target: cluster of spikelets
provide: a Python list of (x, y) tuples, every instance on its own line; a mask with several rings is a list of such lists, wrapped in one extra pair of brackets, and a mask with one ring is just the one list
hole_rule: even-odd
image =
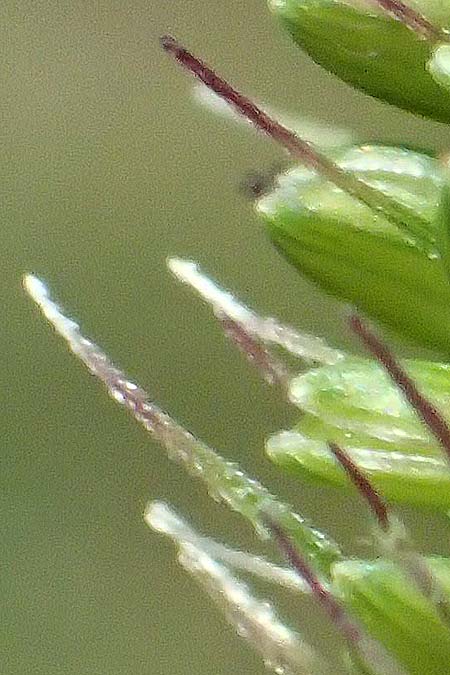
[[(302, 414), (296, 427), (268, 439), (267, 452), (274, 462), (302, 478), (359, 491), (374, 515), (374, 560), (346, 560), (335, 542), (314, 528), (257, 482), (180, 426), (110, 362), (98, 346), (82, 336), (78, 325), (63, 314), (39, 279), (28, 275), (24, 286), (72, 350), (105, 385), (110, 395), (127, 409), (191, 474), (203, 480), (211, 493), (250, 521), (263, 538), (272, 539), (290, 564), (284, 568), (246, 552), (234, 550), (198, 534), (165, 504), (151, 503), (144, 517), (151, 527), (168, 535), (178, 544), (180, 564), (202, 584), (242, 635), (260, 652), (267, 666), (277, 673), (319, 675), (339, 671), (375, 675), (440, 675), (450, 672), (450, 558), (421, 555), (413, 546), (403, 523), (391, 508), (397, 502), (447, 513), (450, 508), (450, 365), (417, 360), (401, 363), (356, 313), (348, 324), (369, 351), (369, 358), (358, 358), (328, 347), (323, 341), (253, 312), (186, 260), (170, 259), (170, 270), (209, 302), (227, 335)], [(162, 47), (233, 108), (284, 147), (300, 165), (281, 176), (277, 187), (256, 203), (275, 245), (302, 274), (410, 341), (432, 349), (446, 360), (450, 354), (449, 173), (445, 161), (409, 149), (379, 146), (342, 147), (326, 152), (282, 125), (233, 88), (172, 38), (164, 37)], [(450, 4), (432, 2), (408, 6), (399, 0), (380, 0), (373, 4), (329, 2), (325, 0), (272, 0), (271, 5), (297, 42), (320, 63), (345, 80), (390, 103), (441, 121), (450, 122)], [(258, 601), (235, 575), (240, 572), (254, 574), (316, 599), (342, 639), (342, 662), (328, 665), (315, 648), (281, 622), (271, 604)], [(274, 345), (283, 348), (300, 359), (304, 373), (293, 377), (284, 363), (268, 349)]]

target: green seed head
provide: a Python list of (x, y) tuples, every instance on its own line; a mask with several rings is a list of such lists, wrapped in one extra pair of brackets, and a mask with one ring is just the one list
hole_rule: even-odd
[(303, 49), (319, 64), (345, 81), (373, 96), (414, 113), (448, 123), (450, 119), (450, 93), (444, 77), (436, 76), (436, 48), (447, 42), (446, 27), (450, 25), (450, 8), (448, 4), (435, 1), (410, 3), (409, 8), (395, 0), (380, 0), (376, 2), (355, 1), (351, 2), (331, 2), (327, 0), (271, 0), (269, 4), (298, 45)]
[[(345, 447), (352, 459), (369, 477), (375, 488), (390, 501), (447, 511), (450, 507), (450, 473), (447, 461), (440, 446), (378, 364), (365, 359), (349, 357), (334, 365), (320, 367), (292, 380), (290, 395), (292, 400), (304, 413), (294, 429), (277, 434), (269, 439), (267, 449), (271, 458), (292, 473), (301, 477), (348, 489), (350, 485), (342, 469), (329, 450), (328, 441), (336, 442)], [(411, 361), (407, 365), (407, 371), (430, 401), (441, 411), (450, 410), (450, 367), (445, 364)]]
[[(372, 635), (382, 643), (404, 668), (409, 675), (441, 675), (447, 672), (450, 661), (450, 632), (430, 604), (402, 574), (394, 565), (386, 562), (378, 561), (371, 563), (356, 561), (345, 561), (334, 566), (334, 585), (336, 590), (344, 598), (345, 602), (365, 625)], [(448, 588), (450, 577), (450, 568), (448, 559), (433, 559), (428, 562), (433, 572), (442, 584)]]
[[(303, 168), (296, 168), (281, 176), (277, 189), (257, 201), (256, 208), (267, 224), (270, 237), (278, 249), (303, 274), (340, 299), (351, 303), (410, 341), (433, 348), (446, 356), (450, 355), (450, 288), (437, 246), (447, 212), (441, 205), (443, 189), (447, 181), (446, 169), (437, 160), (425, 155), (401, 148), (374, 146), (362, 146), (340, 151), (334, 156), (336, 164), (350, 174), (379, 191), (381, 197), (390, 198), (389, 211), (380, 212), (347, 193), (313, 171)], [(405, 211), (397, 221), (391, 216), (396, 207)]]

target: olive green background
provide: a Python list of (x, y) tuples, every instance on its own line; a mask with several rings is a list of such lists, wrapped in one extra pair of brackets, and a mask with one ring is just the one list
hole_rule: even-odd
[[(4, 0), (0, 8), (1, 80), (0, 102), (1, 184), (2, 365), (1, 538), (2, 542), (0, 668), (5, 675), (154, 675), (264, 673), (260, 659), (237, 637), (194, 583), (177, 566), (172, 544), (146, 528), (141, 515), (148, 499), (167, 499), (204, 531), (244, 547), (254, 545), (254, 535), (242, 521), (209, 500), (203, 487), (190, 479), (112, 402), (54, 335), (21, 289), (21, 275), (32, 270), (46, 280), (66, 308), (103, 347), (166, 408), (195, 432), (255, 474), (342, 542), (348, 552), (369, 553), (363, 540), (369, 520), (359, 502), (276, 475), (262, 453), (264, 436), (289, 424), (295, 417), (223, 339), (207, 308), (166, 272), (165, 257), (173, 254), (193, 258), (252, 305), (329, 338), (333, 344), (348, 344), (339, 307), (299, 278), (273, 251), (239, 186), (249, 169), (267, 169), (286, 158), (269, 142), (202, 110), (191, 98), (192, 81), (159, 50), (158, 35), (172, 32), (245, 91), (278, 107), (353, 130), (363, 140), (398, 140), (438, 149), (450, 146), (450, 130), (392, 109), (349, 89), (315, 66), (290, 43), (260, 0), (136, 2), (24, 1)], [(312, 604), (281, 594), (281, 602), (291, 620), (332, 646), (333, 631)], [(444, 523), (416, 517), (417, 544), (443, 551)]]

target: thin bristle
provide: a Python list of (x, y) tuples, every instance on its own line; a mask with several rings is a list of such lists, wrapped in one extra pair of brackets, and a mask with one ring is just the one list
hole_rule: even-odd
[(427, 224), (422, 217), (377, 189), (365, 182), (353, 173), (345, 170), (317, 150), (314, 146), (274, 119), (251, 100), (234, 88), (211, 68), (182, 45), (173, 36), (165, 35), (160, 40), (163, 49), (172, 56), (185, 68), (230, 105), (241, 115), (283, 147), (296, 159), (311, 170), (315, 171), (344, 191), (366, 205), (376, 213), (381, 213), (389, 220), (402, 229), (407, 228), (410, 235), (414, 230), (418, 237), (429, 236)]
[(229, 550), (220, 544), (200, 535), (166, 505), (155, 502), (147, 508), (145, 518), (150, 527), (171, 537), (178, 547), (178, 560), (185, 569), (196, 578), (224, 613), (228, 620), (238, 631), (239, 635), (261, 654), (267, 667), (277, 673), (286, 673), (300, 675), (322, 675), (333, 672), (304, 640), (279, 619), (271, 603), (255, 598), (249, 587), (237, 578), (230, 568), (230, 553), (232, 562), (236, 555), (249, 555)]
[(267, 582), (279, 585), (301, 594), (309, 593), (310, 589), (292, 568), (281, 567), (263, 557), (244, 551), (233, 549), (208, 537), (200, 535), (191, 528), (186, 521), (179, 516), (165, 503), (155, 501), (147, 506), (144, 516), (145, 520), (150, 527), (169, 536), (177, 543), (189, 543), (205, 551), (216, 560), (223, 563), (234, 570), (250, 574)]
[(414, 382), (399, 363), (393, 353), (386, 344), (381, 341), (364, 323), (359, 316), (353, 314), (348, 321), (353, 331), (362, 341), (370, 352), (380, 363), (400, 390), (426, 426), (438, 441), (450, 461), (450, 428), (444, 418), (428, 399), (420, 393)]
[(387, 13), (400, 21), (411, 30), (420, 36), (434, 43), (444, 42), (448, 42), (448, 35), (440, 28), (434, 25), (423, 15), (400, 0), (373, 0), (375, 4), (382, 8)]
[(359, 628), (347, 618), (344, 608), (338, 602), (331, 593), (324, 585), (311, 567), (300, 554), (295, 547), (287, 534), (279, 524), (266, 514), (263, 514), (263, 521), (273, 536), (281, 550), (290, 564), (298, 573), (309, 587), (314, 597), (323, 608), (333, 623), (342, 633), (347, 641), (354, 646), (359, 641), (361, 636)]
[(217, 316), (226, 335), (259, 371), (267, 382), (272, 385), (278, 385), (283, 389), (287, 389), (291, 378), (287, 369), (281, 361), (277, 359), (265, 346), (247, 331), (243, 325), (234, 321), (229, 317), (225, 315)]
[(322, 173), (331, 170), (332, 174), (341, 170), (326, 158), (317, 153), (310, 144), (302, 140), (291, 131), (273, 119), (252, 101), (235, 89), (212, 69), (200, 59), (195, 56), (170, 35), (161, 37), (161, 44), (164, 50), (170, 54), (182, 65), (193, 74), (211, 90), (224, 99), (240, 113), (257, 127), (285, 147), (289, 152), (298, 157), (312, 168), (317, 168)]
[(235, 324), (246, 334), (259, 342), (279, 345), (292, 354), (310, 364), (326, 364), (331, 365), (343, 359), (343, 353), (328, 346), (324, 341), (318, 337), (298, 332), (295, 328), (281, 323), (272, 317), (262, 317), (241, 302), (230, 292), (221, 287), (201, 270), (197, 264), (191, 261), (177, 258), (169, 258), (167, 262), (169, 268), (176, 278), (194, 289), (212, 308), (216, 316), (225, 316)]
[(329, 441), (328, 446), (333, 454), (346, 472), (349, 478), (366, 501), (374, 514), (381, 529), (387, 531), (390, 526), (387, 506), (377, 491), (368, 479), (345, 451), (337, 443)]
[(420, 592), (431, 602), (440, 616), (448, 624), (450, 615), (445, 593), (425, 558), (414, 550), (402, 521), (397, 518), (391, 518), (386, 504), (378, 492), (344, 449), (334, 442), (328, 442), (328, 446), (351, 480), (370, 507), (377, 519), (378, 524), (383, 534), (378, 540), (383, 553), (388, 555), (417, 587)]
[(341, 634), (348, 644), (350, 651), (356, 652), (365, 672), (369, 672), (375, 675), (406, 675), (401, 667), (384, 648), (381, 644), (366, 634), (364, 628), (347, 614), (346, 610), (340, 603), (329, 589), (325, 586), (312, 568), (297, 550), (284, 528), (266, 513), (261, 515), (263, 521), (294, 570), (302, 577), (311, 590), (312, 595), (324, 610), (335, 627)]
[(248, 475), (235, 463), (225, 460), (212, 448), (197, 438), (158, 406), (139, 385), (128, 378), (125, 373), (115, 366), (101, 348), (82, 334), (79, 325), (66, 316), (52, 299), (45, 285), (33, 276), (24, 278), (24, 285), (43, 313), (59, 334), (64, 337), (72, 351), (105, 386), (111, 397), (118, 403), (124, 406), (141, 425), (156, 438), (167, 451), (169, 458), (182, 464), (191, 475), (201, 479), (206, 485), (210, 494), (228, 504), (230, 508), (244, 516), (262, 533), (264, 528), (260, 520), (260, 513), (263, 506), (274, 509), (280, 520), (295, 537), (301, 547), (324, 572), (328, 572), (331, 563), (341, 558), (340, 551), (336, 544), (306, 524), (303, 518), (292, 511), (289, 505), (277, 500), (264, 486)]

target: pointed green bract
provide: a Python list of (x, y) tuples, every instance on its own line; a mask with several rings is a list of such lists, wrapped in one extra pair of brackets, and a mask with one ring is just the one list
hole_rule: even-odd
[(440, 202), (448, 171), (438, 161), (428, 156), (400, 148), (377, 146), (360, 146), (336, 153), (334, 158), (337, 164), (411, 210), (422, 223), (421, 232), (417, 230), (416, 223), (399, 228), (371, 209), (310, 170), (296, 168), (279, 177), (278, 188), (255, 203), (257, 211), (267, 223), (269, 235), (277, 248), (301, 273), (338, 298), (352, 303), (360, 310), (384, 324), (409, 341), (433, 348), (445, 356), (450, 356), (450, 286), (435, 243), (441, 229)]
[[(269, 5), (274, 13), (279, 17), (297, 44), (305, 50), (316, 62), (345, 81), (373, 96), (411, 112), (445, 122), (450, 122), (450, 93), (447, 86), (433, 76), (428, 67), (429, 60), (433, 60), (436, 44), (409, 29), (406, 25), (377, 9), (375, 3), (363, 2), (340, 2), (329, 0), (270, 0)], [(435, 2), (409, 3), (439, 29), (450, 25), (450, 4)]]
[[(304, 412), (295, 429), (272, 436), (267, 443), (267, 451), (274, 461), (295, 475), (348, 490), (352, 489), (345, 473), (328, 448), (327, 441), (333, 441), (343, 446), (356, 464), (370, 479), (376, 489), (390, 501), (446, 511), (450, 508), (450, 469), (443, 451), (378, 364), (363, 358), (349, 357), (333, 366), (323, 366), (293, 379), (290, 389), (291, 400)], [(406, 365), (408, 372), (429, 400), (450, 419), (450, 365), (410, 360)]]
[[(369, 445), (365, 448), (356, 447), (351, 444), (346, 446), (346, 452), (353, 461), (369, 478), (375, 489), (391, 502), (447, 512), (450, 507), (450, 481), (448, 468), (443, 460), (419, 453), (411, 454), (403, 454), (392, 449), (373, 448)], [(352, 488), (344, 471), (333, 458), (325, 441), (318, 441), (299, 433), (283, 432), (269, 438), (267, 445), (267, 451), (272, 460), (292, 474), (303, 480), (338, 487), (349, 493)]]
[[(352, 433), (352, 442), (360, 446), (369, 439), (381, 441), (387, 446), (397, 447), (404, 452), (415, 452), (419, 446), (439, 450), (434, 439), (379, 364), (368, 359), (355, 357), (348, 357), (333, 366), (323, 366), (293, 379), (290, 388), (290, 397), (298, 407), (328, 424)], [(408, 373), (426, 397), (439, 409), (445, 413), (450, 407), (450, 365), (434, 362), (409, 360), (405, 364)]]
[[(334, 586), (354, 613), (365, 625), (373, 637), (380, 641), (399, 662), (410, 675), (441, 675), (448, 672), (450, 660), (450, 629), (440, 619), (431, 605), (401, 573), (394, 565), (386, 562), (378, 561), (371, 563), (359, 561), (347, 561), (334, 566)], [(445, 559), (430, 560), (431, 568), (447, 591), (450, 579), (450, 562)]]

